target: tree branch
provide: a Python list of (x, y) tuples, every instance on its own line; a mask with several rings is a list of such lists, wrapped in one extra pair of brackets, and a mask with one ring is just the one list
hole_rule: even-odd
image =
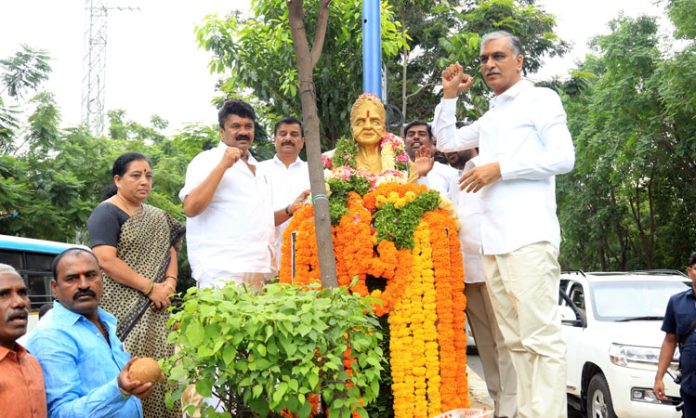
[(427, 87), (433, 86), (433, 82), (429, 82), (421, 86), (414, 92), (406, 96), (406, 99), (410, 99), (411, 97), (415, 96), (421, 92), (421, 91)]
[(329, 16), (329, 7), (331, 0), (321, 0), (320, 8), (317, 23), (317, 28), (311, 50), (311, 65), (313, 69), (321, 55), (323, 49), (324, 41), (327, 29)]

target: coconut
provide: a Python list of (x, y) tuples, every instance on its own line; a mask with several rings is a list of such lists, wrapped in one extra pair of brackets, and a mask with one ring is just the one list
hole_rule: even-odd
[(155, 384), (159, 382), (164, 381), (165, 377), (158, 363), (155, 359), (147, 357), (139, 358), (132, 363), (129, 370), (129, 379), (133, 381), (139, 381), (143, 383), (149, 382)]

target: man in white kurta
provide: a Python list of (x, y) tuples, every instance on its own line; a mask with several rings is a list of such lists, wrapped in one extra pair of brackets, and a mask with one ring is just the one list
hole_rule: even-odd
[(256, 172), (257, 162), (248, 150), (254, 139), (254, 127), (255, 113), (249, 104), (238, 100), (227, 100), (218, 112), (221, 140), (217, 147), (200, 153), (192, 160), (187, 169), (185, 183), (179, 194), (187, 219), (187, 238), (188, 256), (193, 275), (200, 287), (219, 287), (230, 281), (258, 288), (271, 276), (274, 269), (274, 224), (269, 185), (266, 179)]
[(475, 167), (460, 177), (460, 187), (466, 192), (480, 193), (482, 207), (481, 228), (484, 274), (497, 320), (517, 373), (518, 412), (520, 417), (567, 417), (565, 346), (561, 336), (560, 317), (557, 308), (560, 279), (560, 267), (557, 261), (560, 241), (560, 228), (556, 214), (555, 175), (570, 172), (574, 163), (574, 149), (560, 98), (553, 90), (536, 87), (521, 77), (523, 57), (519, 40), (507, 32), (494, 32), (483, 37), (481, 43), (481, 72), (485, 82), (495, 94), (489, 111), (471, 125), (456, 129), (455, 109), (457, 96), (470, 88), (473, 82), (458, 63), (450, 65), (442, 74), (443, 99), (435, 110), (434, 128), (438, 149), (444, 152), (453, 152), (478, 146), (481, 154), (471, 160)]
[(299, 206), (300, 202), (308, 196), (310, 188), (308, 166), (306, 162), (300, 159), (299, 154), (304, 145), (304, 133), (302, 125), (298, 119), (291, 117), (286, 117), (277, 122), (274, 128), (274, 144), (276, 153), (273, 158), (259, 163), (259, 171), (268, 181), (271, 191), (275, 225), (275, 244), (277, 264), (277, 268), (280, 268), (283, 233), (287, 228), (294, 213)]
[[(483, 371), (484, 377), (490, 397), (494, 400), (494, 417), (517, 417), (516, 376), (510, 353), (505, 346), (503, 337), (497, 323), (484, 276), (481, 237), (481, 224), (482, 210), (480, 194), (459, 191), (457, 181), (452, 184), (452, 200), (457, 210), (459, 225), (459, 235), (464, 264), (465, 280), (465, 293), (467, 300), (466, 313), (476, 344)], [(463, 174), (473, 168), (473, 164), (464, 164), (478, 154), (475, 148), (460, 152), (459, 162), (465, 167), (457, 174)]]

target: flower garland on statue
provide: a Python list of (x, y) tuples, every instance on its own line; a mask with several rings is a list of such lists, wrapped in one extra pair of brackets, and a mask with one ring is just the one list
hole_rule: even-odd
[[(350, 287), (352, 292), (376, 298), (375, 313), (380, 316), (389, 313), (392, 383), (395, 418), (433, 416), (448, 410), (465, 407), (469, 404), (466, 371), (465, 305), (463, 271), (455, 212), (451, 202), (422, 185), (406, 184), (408, 161), (400, 138), (390, 134), (381, 141), (383, 171), (379, 177), (355, 169), (354, 146), (345, 140), (338, 143), (333, 159), (324, 158), (332, 226), (338, 285)], [(296, 212), (284, 234), (280, 282), (301, 284), (320, 283), (312, 205), (307, 203)], [(383, 280), (383, 288), (374, 288), (374, 282), (368, 287), (369, 276)], [(294, 230), (294, 265), (290, 236)]]

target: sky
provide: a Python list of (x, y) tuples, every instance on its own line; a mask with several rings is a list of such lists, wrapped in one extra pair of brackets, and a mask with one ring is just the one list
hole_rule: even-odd
[[(151, 115), (156, 114), (170, 122), (169, 132), (176, 132), (188, 123), (215, 123), (217, 110), (210, 104), (215, 92), (216, 77), (207, 68), (211, 55), (198, 47), (193, 30), (209, 14), (226, 15), (232, 10), (248, 11), (249, 0), (110, 0), (107, 42), (105, 108), (110, 109), (125, 109), (127, 118), (148, 126)], [(0, 5), (0, 58), (10, 57), (23, 44), (47, 50), (51, 56), (52, 75), (43, 87), (54, 94), (62, 116), (62, 128), (80, 124), (83, 69), (85, 18), (85, 0), (1, 0)], [(546, 79), (554, 75), (563, 76), (588, 52), (586, 44), (591, 37), (608, 32), (607, 22), (623, 10), (626, 16), (665, 14), (661, 8), (654, 5), (654, 0), (538, 0), (538, 4), (557, 17), (557, 34), (572, 44), (573, 48), (566, 57), (550, 59), (533, 78)], [(117, 10), (134, 6), (140, 10)]]

